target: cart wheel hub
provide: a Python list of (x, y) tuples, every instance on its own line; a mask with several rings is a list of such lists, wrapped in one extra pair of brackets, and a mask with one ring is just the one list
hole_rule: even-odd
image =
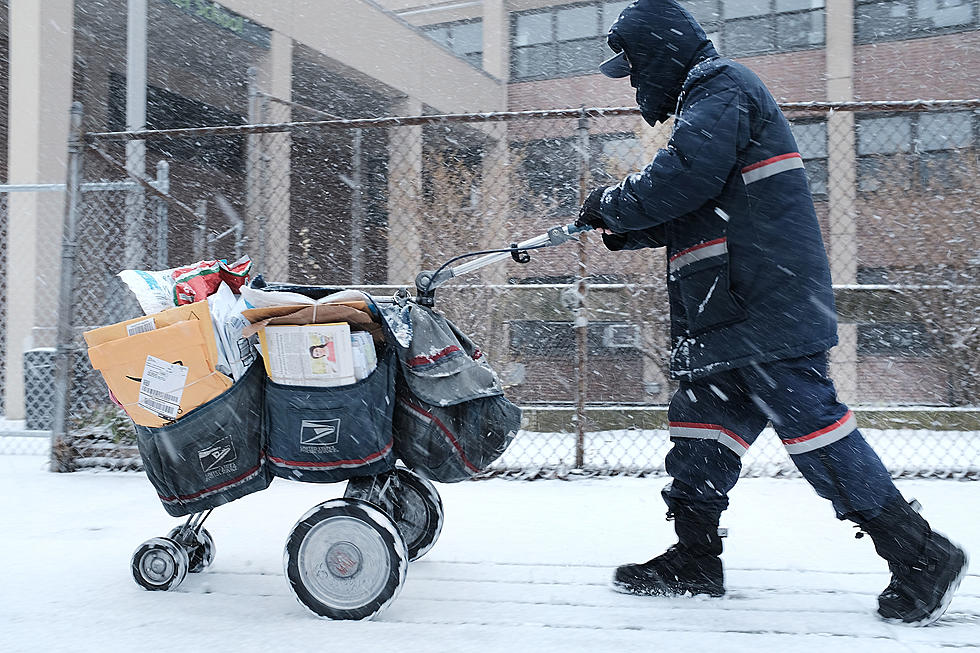
[(152, 559), (150, 563), (150, 569), (154, 574), (161, 575), (166, 571), (168, 566), (166, 562), (161, 558), (157, 556)]
[(362, 563), (362, 558), (360, 550), (353, 543), (347, 542), (339, 542), (332, 545), (329, 549), (326, 556), (328, 569), (332, 575), (338, 578), (348, 578), (357, 574), (361, 567)]

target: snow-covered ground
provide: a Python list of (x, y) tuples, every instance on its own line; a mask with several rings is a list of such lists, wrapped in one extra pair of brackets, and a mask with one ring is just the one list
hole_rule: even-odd
[[(133, 583), (129, 568), (131, 552), (145, 539), (166, 534), (178, 521), (166, 515), (143, 474), (110, 472), (47, 473), (42, 456), (0, 456), (0, 488), (5, 526), (0, 542), (4, 571), (0, 585), (0, 649), (4, 651), (207, 651), (213, 653), (260, 651), (474, 651), (489, 652), (558, 651), (565, 653), (604, 651), (919, 651), (980, 647), (980, 578), (975, 565), (945, 617), (932, 627), (918, 629), (885, 624), (874, 617), (875, 596), (887, 582), (886, 565), (875, 555), (869, 538), (856, 540), (851, 525), (834, 520), (829, 504), (817, 498), (802, 480), (743, 479), (732, 494), (733, 506), (722, 519), (730, 531), (725, 554), (729, 594), (723, 599), (659, 599), (624, 596), (611, 591), (608, 581), (616, 564), (647, 559), (674, 541), (658, 492), (665, 479), (608, 478), (527, 482), (498, 480), (438, 486), (445, 504), (446, 524), (436, 548), (410, 566), (403, 591), (387, 611), (371, 622), (337, 622), (313, 618), (289, 592), (282, 570), (282, 547), (294, 522), (314, 504), (343, 495), (343, 485), (315, 485), (275, 481), (269, 489), (217, 509), (206, 524), (218, 547), (214, 565), (203, 574), (190, 575), (175, 592), (146, 592)], [(929, 519), (980, 559), (980, 482), (898, 481), (903, 492), (920, 500)]]

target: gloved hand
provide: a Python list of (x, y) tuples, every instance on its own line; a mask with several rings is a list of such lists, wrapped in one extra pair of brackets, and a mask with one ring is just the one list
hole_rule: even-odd
[(603, 220), (600, 209), (601, 200), (604, 192), (609, 186), (604, 186), (595, 189), (589, 194), (580, 209), (579, 215), (574, 224), (579, 227), (589, 226), (595, 229), (606, 228), (606, 224)]

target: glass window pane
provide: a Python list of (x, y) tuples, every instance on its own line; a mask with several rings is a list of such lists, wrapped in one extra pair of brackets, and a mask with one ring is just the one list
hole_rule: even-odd
[(624, 9), (631, 4), (630, 0), (611, 2), (605, 2), (602, 7), (602, 11), (600, 28), (604, 31), (608, 31), (609, 27), (613, 24)]
[(973, 144), (973, 114), (969, 112), (956, 112), (952, 113), (920, 114), (918, 121), (918, 134), (917, 143), (919, 151), (927, 151), (968, 147)]
[(460, 54), (465, 54), (482, 51), (482, 22), (474, 22), (455, 25), (452, 31), (452, 47), (454, 51)]
[(925, 29), (954, 26), (959, 25), (970, 24), (974, 22), (974, 3), (969, 0), (917, 0), (917, 17), (921, 25)]
[(645, 166), (643, 147), (638, 139), (630, 137), (603, 141), (601, 145), (601, 155), (599, 163), (602, 171), (613, 179), (618, 180), (633, 172), (640, 170)]
[(776, 37), (779, 48), (784, 49), (810, 47), (824, 45), (824, 17), (823, 12), (810, 12), (776, 16)]
[(552, 44), (525, 47), (514, 50), (514, 75), (518, 78), (536, 77), (541, 76), (547, 77), (555, 75), (554, 50)]
[(725, 25), (724, 34), (726, 53), (731, 56), (745, 56), (769, 52), (775, 49), (773, 34), (767, 18), (731, 22)]
[(968, 188), (975, 185), (975, 181), (967, 172), (969, 164), (968, 154), (952, 151), (927, 152), (918, 158), (919, 183), (925, 188), (938, 189), (945, 189)]
[(764, 15), (770, 13), (770, 5), (769, 0), (722, 0), (724, 19), (729, 19), (750, 16)]
[(820, 9), (824, 8), (825, 4), (824, 0), (775, 0), (775, 6), (776, 12), (787, 12), (811, 9)]
[(598, 35), (598, 20), (597, 7), (591, 6), (584, 6), (557, 10), (557, 40), (568, 40)]
[(904, 152), (911, 151), (911, 122), (908, 116), (893, 116), (895, 117), (872, 118), (861, 118), (857, 125), (857, 132), (858, 138), (857, 149), (859, 155)]
[(721, 11), (720, 0), (681, 0), (681, 3), (695, 18), (700, 24), (718, 22), (722, 20)]
[(526, 14), (518, 15), (516, 19), (516, 29), (514, 46), (519, 46), (551, 42), (552, 38), (551, 27), (551, 13), (539, 13), (537, 14)]
[(827, 147), (827, 128), (826, 123), (791, 123), (791, 130), (794, 136), (801, 154), (804, 160), (815, 158), (824, 158), (828, 156)]
[(448, 47), (449, 43), (448, 30), (446, 27), (439, 27), (437, 28), (425, 30), (427, 35), (438, 43)]
[(909, 33), (912, 29), (912, 12), (907, 0), (898, 0), (891, 2), (881, 2), (873, 4), (859, 4), (855, 8), (856, 37), (858, 41), (868, 42), (889, 39)]
[(601, 40), (597, 38), (557, 43), (558, 74), (567, 74), (584, 72), (595, 73), (605, 54), (604, 50), (601, 46)]
[(828, 167), (826, 159), (816, 159), (806, 161), (805, 166), (805, 170), (810, 189), (812, 195), (819, 199), (825, 197), (828, 191)]
[(908, 159), (907, 157), (893, 155), (891, 156), (874, 156), (859, 158), (857, 167), (858, 191), (891, 191), (908, 190), (911, 186), (911, 177)]

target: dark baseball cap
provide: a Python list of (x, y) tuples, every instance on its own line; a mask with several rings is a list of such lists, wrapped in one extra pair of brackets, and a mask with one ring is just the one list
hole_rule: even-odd
[(622, 78), (630, 75), (630, 65), (626, 57), (625, 51), (621, 51), (602, 62), (599, 66), (600, 72), (610, 78)]

